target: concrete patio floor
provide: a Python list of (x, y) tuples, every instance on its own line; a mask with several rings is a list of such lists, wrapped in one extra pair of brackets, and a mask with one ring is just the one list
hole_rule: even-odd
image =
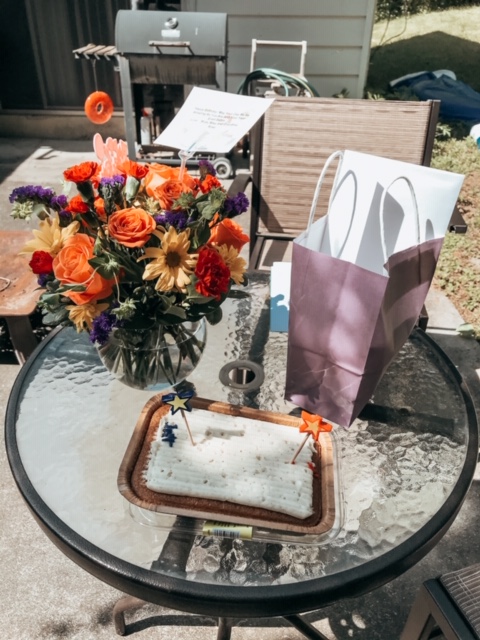
[[(112, 622), (112, 608), (122, 594), (88, 574), (65, 557), (46, 537), (34, 520), (14, 485), (3, 445), (0, 449), (0, 598), (0, 634), (3, 640), (101, 640), (118, 638)], [(436, 547), (417, 565), (387, 585), (363, 597), (340, 602), (333, 606), (308, 614), (307, 618), (331, 640), (394, 640), (398, 638), (419, 587), (424, 580), (480, 561), (480, 547), (477, 543), (480, 511), (479, 470), (458, 517), (449, 531)], [(25, 224), (10, 217), (9, 194), (15, 187), (31, 183), (58, 188), (62, 171), (69, 166), (94, 157), (90, 142), (81, 142), (0, 138), (0, 229), (26, 229)], [(478, 411), (480, 407), (480, 344), (471, 339), (459, 337), (455, 330), (463, 320), (442, 293), (432, 290), (426, 303), (430, 317), (429, 332), (450, 357), (466, 381)], [(200, 640), (216, 638), (213, 621), (149, 605), (132, 616), (127, 616), (128, 634), (140, 639)], [(287, 623), (277, 619), (243, 621), (232, 632), (232, 640), (295, 640), (303, 637)], [(0, 354), (0, 413), (3, 419), (10, 390), (20, 368), (8, 354)]]

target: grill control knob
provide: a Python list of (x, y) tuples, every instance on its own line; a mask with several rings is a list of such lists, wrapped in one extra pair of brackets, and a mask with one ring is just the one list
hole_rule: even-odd
[(164, 24), (165, 27), (171, 29), (176, 29), (178, 26), (178, 21), (177, 19), (172, 17), (173, 18), (169, 18)]

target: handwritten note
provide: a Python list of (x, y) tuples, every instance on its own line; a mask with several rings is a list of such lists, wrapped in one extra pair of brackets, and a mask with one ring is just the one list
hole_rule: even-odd
[(273, 102), (271, 99), (252, 97), (195, 87), (191, 92), (176, 116), (155, 141), (156, 144), (192, 152), (207, 151), (218, 153), (225, 153), (231, 150), (240, 139), (247, 133)]

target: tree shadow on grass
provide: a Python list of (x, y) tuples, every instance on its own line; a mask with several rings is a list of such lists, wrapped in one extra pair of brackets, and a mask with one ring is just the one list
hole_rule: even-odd
[(453, 71), (456, 75), (457, 79), (469, 85), (476, 91), (480, 91), (480, 77), (478, 73), (478, 61), (480, 57), (480, 43), (453, 36), (445, 32), (437, 31), (428, 34), (422, 35), (372, 48), (367, 83), (368, 90), (374, 92), (381, 92), (388, 91), (389, 82), (404, 75), (424, 71), (435, 71), (441, 69), (447, 69)]

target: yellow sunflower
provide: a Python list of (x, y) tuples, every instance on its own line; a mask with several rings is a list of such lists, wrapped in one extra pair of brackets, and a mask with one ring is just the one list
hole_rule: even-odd
[(154, 235), (161, 239), (161, 247), (150, 247), (145, 249), (145, 255), (138, 260), (152, 259), (147, 265), (143, 274), (143, 280), (151, 280), (158, 278), (154, 289), (161, 291), (170, 291), (174, 289), (183, 292), (190, 281), (190, 276), (194, 271), (198, 255), (187, 253), (190, 246), (190, 229), (177, 233), (176, 228), (170, 227), (168, 231), (153, 231)]
[(69, 318), (74, 324), (78, 333), (82, 332), (85, 328), (85, 324), (90, 331), (92, 328), (93, 319), (99, 315), (109, 307), (109, 303), (99, 303), (93, 302), (81, 305), (69, 305), (65, 307), (69, 312)]
[(73, 222), (66, 227), (60, 227), (58, 218), (48, 218), (39, 222), (39, 230), (33, 230), (34, 238), (24, 246), (20, 253), (25, 254), (32, 253), (36, 251), (47, 251), (51, 256), (56, 256), (62, 248), (66, 240), (77, 233), (80, 225), (78, 221)]
[(225, 245), (217, 245), (216, 247), (225, 264), (226, 264), (230, 271), (230, 277), (237, 285), (242, 283), (244, 279), (243, 275), (246, 269), (246, 260), (239, 256), (239, 251), (232, 246)]

